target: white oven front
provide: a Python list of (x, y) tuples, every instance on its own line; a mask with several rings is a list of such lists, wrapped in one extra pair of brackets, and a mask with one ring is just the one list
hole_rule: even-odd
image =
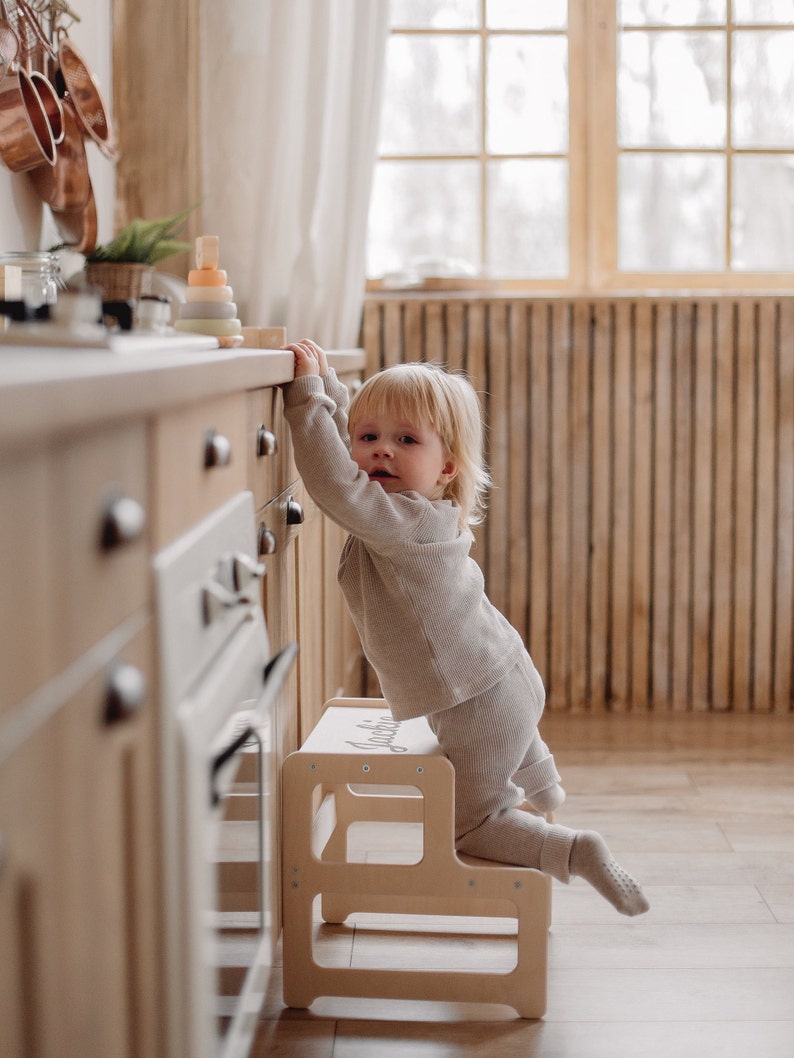
[(271, 660), (259, 588), (264, 571), (257, 559), (252, 496), (245, 492), (155, 559), (161, 629), (165, 947), (167, 972), (168, 1058), (237, 1058), (249, 1052), (267, 985), (274, 941), (275, 899), (269, 884), (274, 859), (275, 783), (275, 701), (298, 650), (294, 643)]

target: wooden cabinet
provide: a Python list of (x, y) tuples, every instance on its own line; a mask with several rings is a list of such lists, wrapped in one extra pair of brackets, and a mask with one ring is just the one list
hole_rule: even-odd
[[(343, 535), (313, 506), (296, 477), (279, 388), (258, 383), (257, 359), (219, 357), (217, 366), (192, 363), (191, 386), (182, 386), (181, 365), (163, 372), (159, 363), (133, 387), (94, 360), (89, 393), (79, 397), (87, 422), (78, 422), (73, 401), (59, 424), (49, 418), (62, 390), (63, 359), (49, 365), (56, 375), (49, 387), (37, 376), (15, 397), (5, 390), (0, 364), (0, 576), (4, 585), (0, 610), (0, 1055), (51, 1058), (82, 1054), (114, 1058), (160, 1058), (168, 1053), (163, 947), (161, 735), (153, 556), (243, 489), (254, 493), (261, 558), (266, 567), (262, 588), (271, 654), (298, 640), (300, 659), (279, 695), (270, 770), (277, 777), (284, 757), (300, 745), (326, 699), (343, 687), (358, 693), (350, 679), (356, 647), (335, 579)], [(271, 834), (279, 833), (280, 806), (277, 781), (269, 807)], [(39, 386), (44, 389), (40, 428), (16, 410), (36, 407)], [(279, 893), (278, 854), (272, 868), (271, 893)], [(100, 412), (101, 395), (114, 411)], [(278, 937), (279, 908), (272, 908)], [(208, 372), (202, 388), (195, 373)]]

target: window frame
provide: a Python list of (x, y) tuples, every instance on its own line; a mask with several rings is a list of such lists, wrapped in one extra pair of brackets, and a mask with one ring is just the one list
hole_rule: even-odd
[[(569, 169), (569, 277), (562, 279), (505, 278), (427, 279), (419, 289), (522, 293), (599, 293), (662, 290), (669, 293), (700, 291), (773, 291), (794, 289), (794, 272), (627, 272), (618, 270), (618, 164), (622, 150), (617, 143), (617, 0), (569, 0), (568, 17), (569, 115), (568, 165)], [(480, 34), (483, 79), (486, 74), (487, 35), (482, 27), (478, 30), (454, 31)], [(367, 279), (368, 291), (393, 290), (378, 279)], [(480, 229), (485, 238), (487, 203), (482, 195)], [(729, 173), (734, 150), (730, 142), (718, 153), (726, 157)], [(469, 154), (485, 168), (486, 145), (483, 137), (479, 156)], [(484, 126), (486, 101), (482, 90), (480, 122)], [(730, 52), (728, 56), (728, 105), (730, 109)], [(399, 155), (399, 160), (416, 160), (416, 156)], [(767, 153), (743, 148), (742, 154)], [(730, 226), (726, 225), (726, 239), (730, 239)]]

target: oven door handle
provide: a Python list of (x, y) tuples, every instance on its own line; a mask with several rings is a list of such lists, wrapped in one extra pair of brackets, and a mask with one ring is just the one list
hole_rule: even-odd
[(261, 719), (269, 709), (280, 692), (297, 656), (299, 647), (297, 642), (290, 642), (283, 649), (266, 663), (263, 672), (263, 685), (261, 693), (253, 710), (254, 718)]
[[(260, 720), (280, 691), (298, 653), (298, 643), (292, 642), (285, 647), (266, 664), (263, 673), (263, 688), (254, 708), (250, 714), (253, 720)], [(233, 741), (214, 757), (211, 764), (210, 789), (211, 802), (214, 807), (221, 800), (216, 787), (216, 777), (219, 770), (245, 745), (253, 738), (258, 742), (259, 738), (254, 723), (247, 725), (240, 734), (235, 737)]]

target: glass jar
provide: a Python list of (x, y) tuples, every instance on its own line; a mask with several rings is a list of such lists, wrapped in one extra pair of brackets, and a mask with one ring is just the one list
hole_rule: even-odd
[(22, 297), (29, 308), (34, 309), (44, 305), (54, 305), (57, 301), (58, 291), (65, 288), (58, 259), (55, 254), (45, 251), (0, 252), (0, 265), (9, 265), (21, 267)]

